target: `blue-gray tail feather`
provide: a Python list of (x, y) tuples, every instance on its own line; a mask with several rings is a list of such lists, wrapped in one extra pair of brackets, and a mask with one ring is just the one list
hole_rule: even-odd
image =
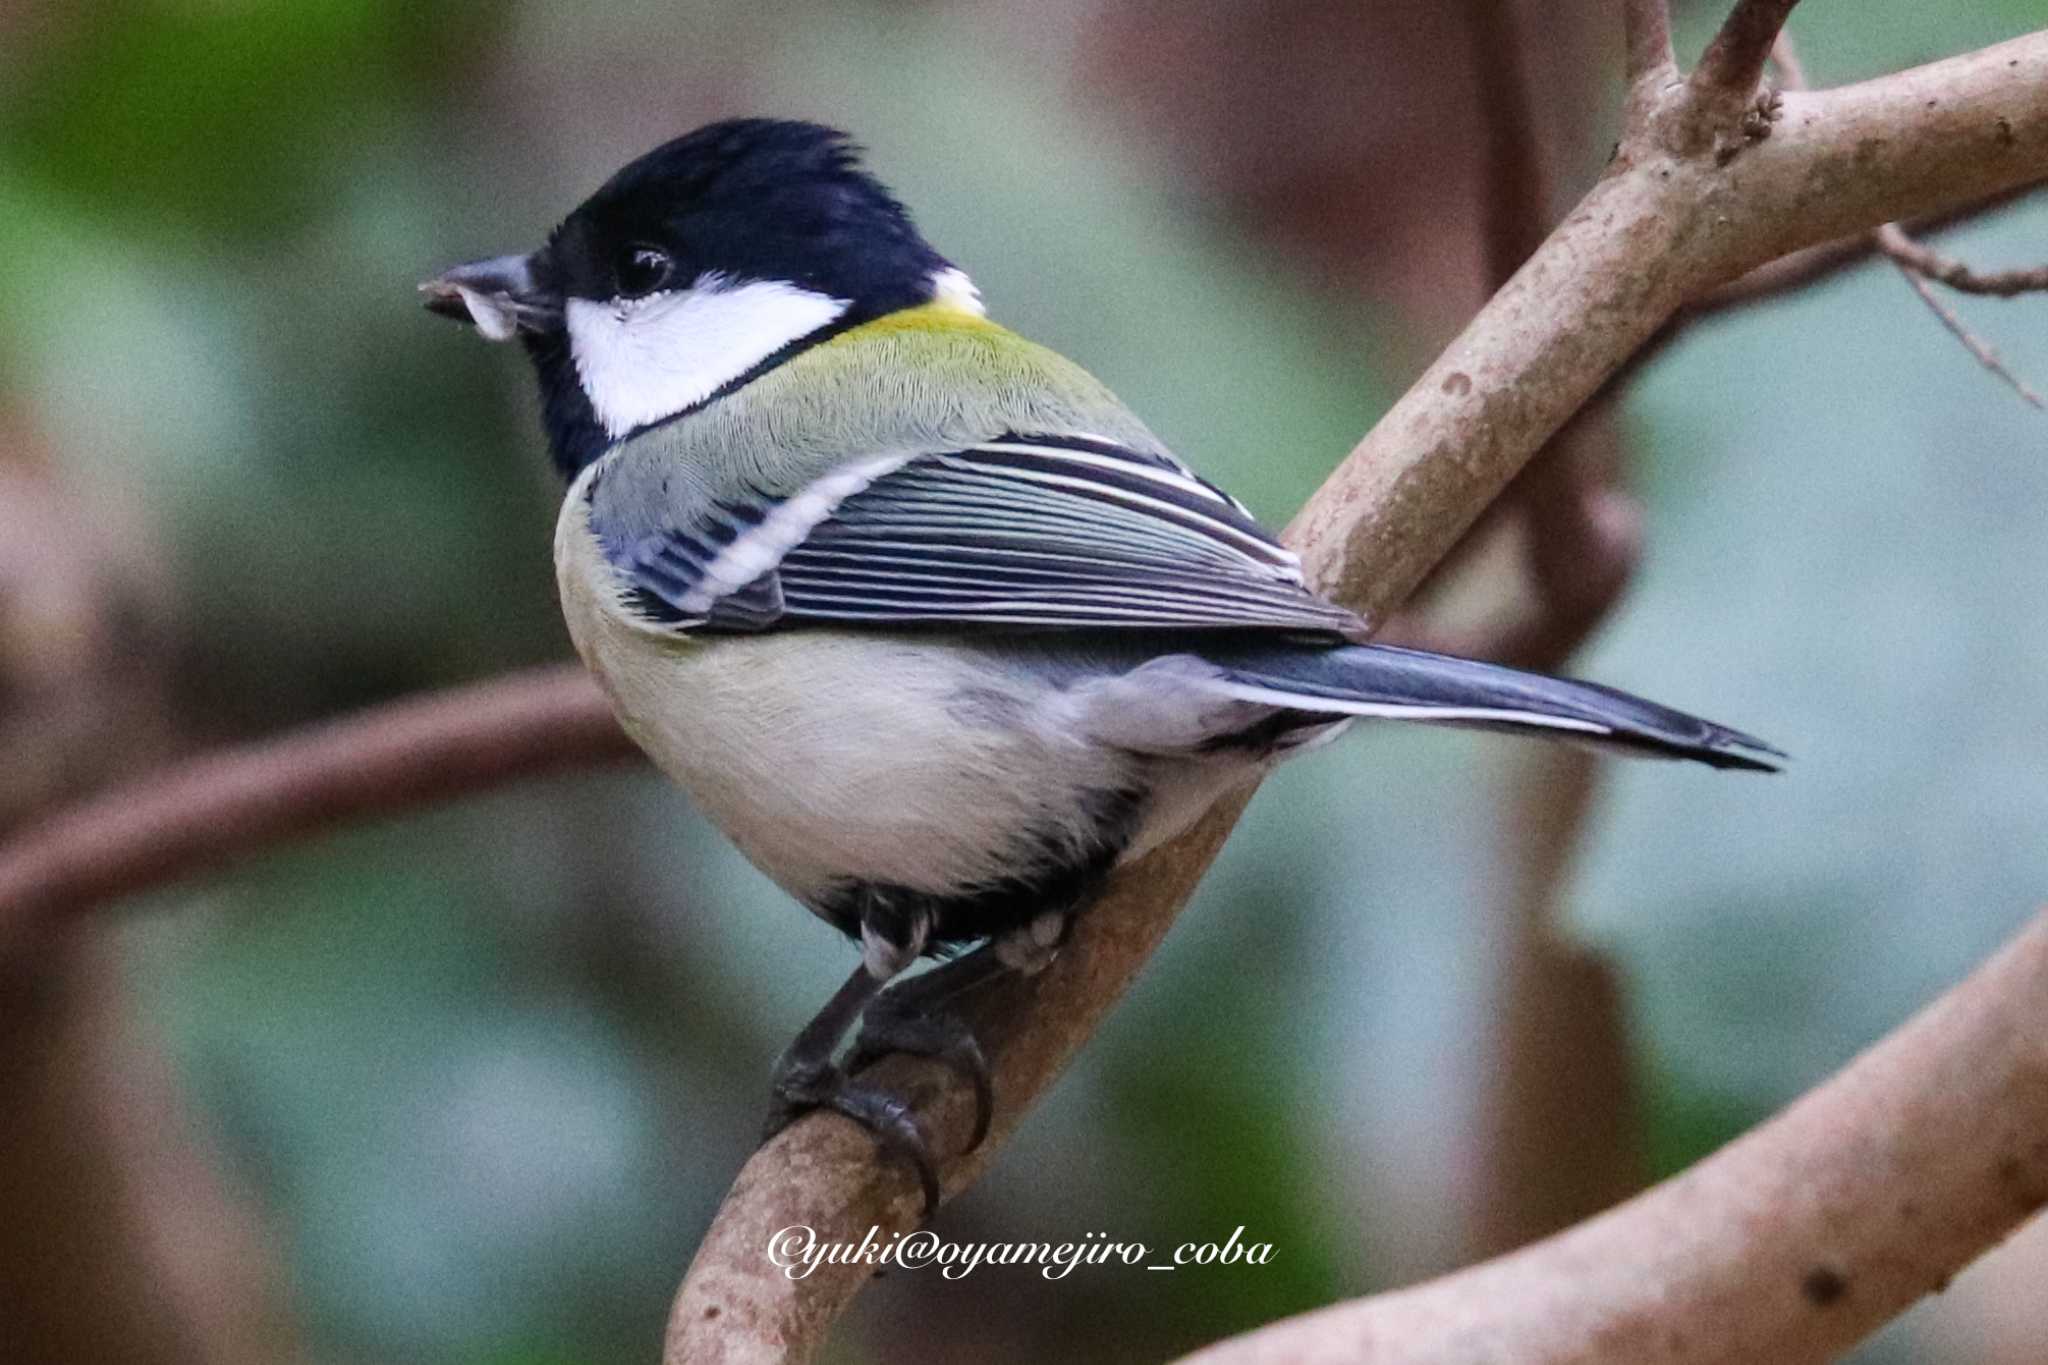
[(1787, 755), (1752, 736), (1601, 685), (1537, 674), (1479, 661), (1384, 645), (1353, 645), (1319, 648), (1305, 644), (1219, 644), (1199, 649), (1200, 656), (1224, 671), (1225, 681), (1247, 699), (1266, 701), (1315, 716), (1357, 715), (1553, 735), (1641, 753), (1694, 760), (1719, 768), (1777, 771)]

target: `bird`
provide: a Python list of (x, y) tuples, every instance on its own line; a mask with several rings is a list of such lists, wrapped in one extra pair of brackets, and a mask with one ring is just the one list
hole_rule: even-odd
[(702, 126), (629, 162), (568, 214), (536, 250), (457, 265), (420, 285), (428, 309), (523, 349), (533, 369), (547, 447), (566, 487), (553, 546), (560, 600), (571, 638), (628, 734), (764, 874), (859, 946), (860, 963), (774, 1064), (767, 1136), (815, 1108), (846, 1114), (916, 1173), (928, 1216), (941, 1195), (931, 1149), (908, 1102), (863, 1078), (865, 1063), (896, 1050), (938, 1059), (974, 1086), (978, 1145), (996, 1103), (982, 1047), (948, 1003), (990, 981), (1042, 971), (1115, 870), (1184, 831), (1216, 800), (1365, 718), (1514, 731), (1734, 769), (1777, 770), (1785, 754), (1758, 739), (1604, 686), (1368, 641), (1366, 622), (1306, 584), (1299, 560), (1236, 499), (1199, 475), (1081, 366), (991, 320), (970, 277), (928, 242), (846, 133), (806, 121), (744, 117)]

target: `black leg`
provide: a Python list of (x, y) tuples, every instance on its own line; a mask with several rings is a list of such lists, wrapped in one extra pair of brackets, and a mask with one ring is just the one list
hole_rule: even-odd
[(825, 1098), (839, 1083), (842, 1075), (832, 1060), (844, 1035), (886, 984), (862, 963), (781, 1054), (771, 1074), (771, 1107), (764, 1126), (763, 1141), (771, 1138), (804, 1113), (825, 1103)]
[[(870, 902), (863, 915), (863, 963), (792, 1042), (775, 1067), (772, 1100), (764, 1141), (811, 1109), (830, 1108), (868, 1129), (885, 1151), (905, 1161), (918, 1175), (929, 1219), (941, 1198), (936, 1164), (909, 1102), (880, 1087), (862, 1083), (854, 1074), (888, 1054), (898, 1052), (930, 1058), (951, 1068), (972, 1086), (977, 1110), (969, 1151), (984, 1142), (992, 1121), (994, 1098), (989, 1065), (969, 1026), (948, 1007), (964, 994), (1007, 975), (1032, 975), (1053, 960), (1070, 921), (1069, 911), (1047, 912), (999, 939), (915, 977), (887, 984), (915, 959), (925, 943), (928, 922), (894, 915), (886, 903)], [(834, 1063), (834, 1053), (857, 1018), (861, 1029), (842, 1066)]]
[(886, 984), (915, 959), (926, 940), (923, 921), (904, 924), (872, 914), (863, 924), (863, 962), (795, 1038), (776, 1063), (772, 1077), (772, 1096), (763, 1136), (765, 1142), (807, 1112), (821, 1107), (840, 1113), (869, 1130), (885, 1151), (910, 1165), (918, 1177), (928, 1219), (937, 1209), (941, 1193), (934, 1159), (911, 1106), (897, 1094), (850, 1079), (847, 1071), (832, 1059), (847, 1031), (883, 995)]
[(944, 1007), (962, 994), (1012, 972), (990, 944), (882, 991), (861, 1015), (861, 1031), (848, 1055), (846, 1070), (855, 1073), (893, 1051), (930, 1058), (950, 1067), (973, 1087), (976, 1104), (976, 1124), (967, 1149), (972, 1152), (986, 1138), (992, 1119), (994, 1100), (990, 1070), (981, 1047), (966, 1023)]

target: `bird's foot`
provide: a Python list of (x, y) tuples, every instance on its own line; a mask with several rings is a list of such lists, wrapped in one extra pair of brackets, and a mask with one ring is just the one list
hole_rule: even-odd
[(902, 1053), (932, 1059), (951, 1069), (972, 1087), (975, 1101), (975, 1125), (965, 1151), (974, 1151), (985, 1140), (991, 1124), (994, 1104), (992, 1078), (984, 1052), (970, 1028), (954, 1014), (927, 1008), (917, 994), (899, 988), (883, 992), (863, 1014), (860, 1032), (848, 1054), (844, 1068), (854, 1074), (891, 1053)]
[[(964, 1019), (947, 1008), (955, 999), (991, 980), (1016, 973), (1015, 952), (987, 946), (884, 989), (880, 982), (894, 971), (857, 971), (789, 1048), (776, 1066), (764, 1142), (812, 1109), (832, 1109), (868, 1129), (884, 1152), (905, 1162), (916, 1172), (925, 1200), (926, 1219), (935, 1212), (940, 1195), (936, 1161), (909, 1100), (859, 1078), (857, 1073), (892, 1052), (934, 1059), (954, 1071), (973, 1089), (976, 1116), (967, 1152), (979, 1147), (990, 1130), (994, 1105), (991, 1071), (982, 1048)], [(1021, 937), (1048, 960), (1060, 936), (1047, 923)], [(842, 1065), (832, 1061), (836, 1046), (856, 1016), (861, 1029)]]
[(764, 1127), (763, 1142), (773, 1138), (795, 1120), (816, 1109), (827, 1109), (843, 1115), (867, 1130), (884, 1152), (906, 1163), (917, 1176), (924, 1201), (924, 1218), (929, 1219), (939, 1206), (940, 1190), (937, 1168), (928, 1141), (909, 1102), (893, 1092), (852, 1079), (844, 1069), (829, 1062), (792, 1062), (786, 1058), (773, 1077), (771, 1106)]

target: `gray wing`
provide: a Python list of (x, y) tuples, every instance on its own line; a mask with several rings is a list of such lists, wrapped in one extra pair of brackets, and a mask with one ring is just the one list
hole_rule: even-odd
[(1347, 634), (1359, 625), (1356, 616), (1313, 595), (1302, 582), (1298, 562), (1235, 501), (1175, 462), (1092, 436), (1010, 436), (954, 451), (872, 461), (841, 470), (784, 499), (751, 494), (725, 501), (691, 528), (663, 527), (628, 544), (604, 543), (608, 559), (626, 580), (634, 606), (651, 621), (682, 630), (759, 631), (808, 624), (1009, 628), (1238, 629)]

